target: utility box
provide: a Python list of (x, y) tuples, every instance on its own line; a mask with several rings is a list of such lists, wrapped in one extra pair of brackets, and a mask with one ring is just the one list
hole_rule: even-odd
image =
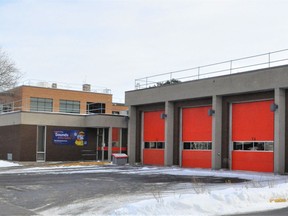
[(127, 163), (128, 157), (126, 154), (122, 153), (115, 153), (113, 154), (112, 155), (112, 163), (118, 165), (125, 165)]

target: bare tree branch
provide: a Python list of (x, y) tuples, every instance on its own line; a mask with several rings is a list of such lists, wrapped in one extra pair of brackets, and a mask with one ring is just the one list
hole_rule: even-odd
[(7, 90), (7, 89), (15, 87), (15, 86), (20, 78), (21, 76), (20, 71), (16, 68), (15, 64), (1, 48), (0, 49), (0, 91)]

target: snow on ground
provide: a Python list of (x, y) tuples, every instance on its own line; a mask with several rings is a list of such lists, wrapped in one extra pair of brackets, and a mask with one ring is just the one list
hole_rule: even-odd
[(273, 185), (272, 181), (269, 186), (261, 187), (243, 184), (235, 187), (229, 183), (225, 189), (217, 189), (209, 190), (209, 187), (202, 190), (197, 190), (193, 189), (182, 191), (175, 191), (168, 193), (155, 192), (155, 194), (149, 196), (147, 195), (138, 196), (133, 195), (129, 196), (118, 196), (100, 198), (88, 200), (84, 200), (65, 206), (49, 209), (39, 213), (42, 215), (113, 215), (122, 215), (222, 215), (253, 212), (258, 211), (262, 211), (288, 207), (287, 199), (288, 199), (288, 183), (278, 184)]
[[(149, 195), (145, 194), (141, 195), (118, 196), (99, 198), (88, 200), (80, 200), (76, 203), (54, 208), (41, 212), (42, 215), (116, 215), (225, 215), (269, 210), (288, 207), (288, 176), (276, 175), (269, 173), (241, 172), (233, 171), (218, 171), (198, 169), (186, 169), (166, 167), (137, 167), (126, 169), (120, 169), (111, 165), (110, 167), (100, 167), (92, 172), (115, 172), (129, 174), (137, 173), (142, 175), (151, 174), (169, 174), (178, 175), (230, 177), (237, 177), (252, 180), (248, 182), (233, 184), (229, 183), (223, 184), (213, 184), (191, 183), (185, 186), (174, 187), (165, 192), (155, 191), (155, 193)], [(88, 173), (92, 170), (81, 170)], [(69, 169), (69, 173), (77, 172)]]
[[(228, 182), (224, 184), (206, 184), (194, 182), (185, 185), (181, 184), (175, 185), (167, 191), (156, 191), (152, 194), (148, 194), (138, 195), (132, 194), (128, 196), (116, 195), (112, 197), (106, 196), (97, 198), (96, 194), (94, 199), (77, 201), (66, 206), (61, 206), (48, 209), (38, 213), (41, 215), (131, 215), (225, 215), (269, 210), (288, 207), (288, 176), (282, 175), (275, 175), (271, 173), (260, 173), (222, 170), (188, 169), (184, 169), (176, 167), (138, 167), (126, 166), (120, 167), (111, 165), (109, 166), (81, 166), (81, 169), (77, 166), (68, 167), (62, 166), (32, 167), (34, 168), (14, 168), (10, 170), (0, 170), (0, 173), (36, 173), (59, 174), (110, 172), (114, 172), (128, 174), (133, 174), (137, 173), (141, 175), (154, 174), (188, 175), (195, 176), (236, 177), (251, 180), (247, 182), (232, 184)], [(0, 167), (19, 165), (10, 162), (0, 161)]]
[(288, 195), (288, 184), (282, 184), (271, 188), (267, 187), (263, 188), (234, 188), (233, 186), (229, 186), (225, 189), (208, 191), (199, 193), (192, 190), (188, 193), (184, 194), (176, 194), (165, 196), (160, 196), (157, 198), (140, 201), (128, 204), (111, 212), (111, 215), (219, 215), (243, 213), (268, 210), (280, 208), (288, 206), (287, 202), (283, 202), (279, 203), (274, 201), (287, 201)]
[(21, 166), (19, 164), (7, 161), (1, 160), (0, 161), (0, 168), (3, 167), (8, 167)]

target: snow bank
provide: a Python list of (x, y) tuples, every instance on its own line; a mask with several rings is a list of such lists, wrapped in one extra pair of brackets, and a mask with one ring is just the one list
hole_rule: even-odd
[(7, 167), (20, 166), (19, 164), (11, 162), (0, 160), (0, 168), (3, 167)]
[(211, 190), (208, 186), (203, 193), (192, 188), (184, 191), (170, 191), (169, 193), (157, 191), (152, 195), (138, 195), (105, 197), (101, 198), (86, 200), (80, 200), (72, 204), (65, 206), (51, 208), (38, 213), (42, 215), (112, 215), (116, 216), (121, 215), (175, 215), (197, 215), (201, 216), (220, 215), (231, 215), (236, 214), (270, 210), (288, 207), (288, 183), (276, 184), (271, 182), (270, 186), (261, 187), (260, 185), (256, 185), (252, 182), (235, 185), (233, 184), (227, 184), (225, 189), (215, 187)]
[[(150, 199), (128, 204), (111, 212), (110, 215), (223, 215), (228, 214), (228, 215), (240, 213), (246, 213), (260, 211), (271, 210), (279, 208), (288, 207), (288, 183), (284, 184), (276, 185), (272, 187), (256, 188), (248, 188), (243, 185), (242, 188), (235, 188), (232, 186), (225, 189), (212, 191), (199, 194), (192, 190), (190, 194), (175, 194), (166, 196), (164, 195), (156, 197)], [(88, 212), (92, 214), (97, 212)], [(277, 200), (281, 200), (281, 202), (277, 202)]]

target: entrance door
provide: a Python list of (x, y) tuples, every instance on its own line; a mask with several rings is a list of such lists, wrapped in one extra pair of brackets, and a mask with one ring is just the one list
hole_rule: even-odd
[(126, 153), (127, 155), (127, 129), (121, 128), (112, 128), (112, 153)]
[(110, 129), (106, 128), (97, 128), (97, 132), (96, 149), (97, 149), (96, 154), (96, 160), (100, 160), (105, 161), (103, 160), (108, 160), (108, 135), (109, 137), (108, 130)]

